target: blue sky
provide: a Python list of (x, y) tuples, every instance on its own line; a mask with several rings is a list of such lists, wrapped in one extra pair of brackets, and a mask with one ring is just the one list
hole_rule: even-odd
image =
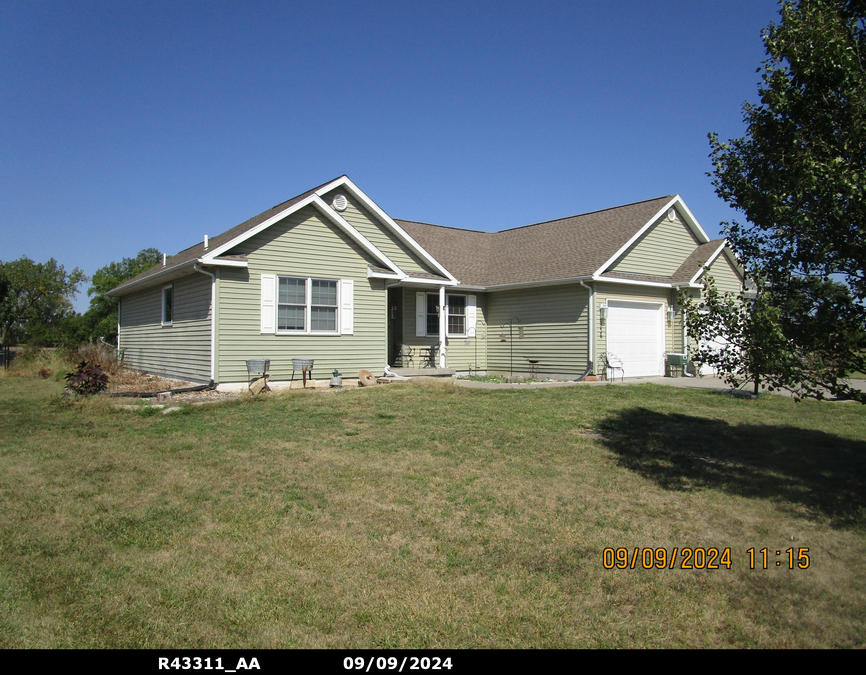
[[(765, 56), (759, 32), (779, 16), (776, 0), (498, 2), (53, 2), (0, 0), (0, 260), (52, 258), (88, 273), (151, 246), (173, 254), (208, 235), (213, 236), (282, 201), (345, 173), (392, 217), (484, 230), (500, 230), (678, 192), (711, 236), (719, 235), (719, 222), (738, 217), (713, 193), (707, 132), (730, 138), (743, 135), (742, 103), (757, 100), (758, 68)], [(75, 306), (85, 310), (89, 299), (81, 292)]]

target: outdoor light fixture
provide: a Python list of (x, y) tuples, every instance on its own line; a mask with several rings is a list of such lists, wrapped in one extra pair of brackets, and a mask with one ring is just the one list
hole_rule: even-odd
[(676, 314), (676, 309), (672, 306), (670, 306), (667, 311), (667, 316), (668, 324), (671, 325), (673, 324)]
[(608, 315), (608, 307), (606, 304), (602, 304), (599, 308), (599, 316), (600, 320), (604, 321), (607, 319)]

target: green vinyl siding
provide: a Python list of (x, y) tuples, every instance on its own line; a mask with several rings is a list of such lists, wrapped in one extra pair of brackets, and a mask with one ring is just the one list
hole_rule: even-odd
[[(278, 222), (234, 248), (230, 253), (247, 255), (248, 268), (226, 268), (221, 270), (219, 284), (218, 381), (223, 383), (247, 381), (246, 360), (258, 358), (270, 359), (270, 379), (282, 381), (292, 378), (292, 358), (315, 359), (313, 375), (316, 379), (330, 378), (335, 368), (348, 377), (357, 377), (358, 370), (365, 369), (378, 374), (383, 371), (386, 360), (386, 296), (383, 280), (367, 279), (367, 267), (375, 261), (357, 243), (311, 205)], [(262, 274), (295, 277), (354, 281), (354, 335), (261, 334), (261, 278)]]
[[(323, 200), (330, 205), (335, 194), (343, 194), (349, 203), (344, 211), (334, 211), (348, 222), (395, 264), (407, 273), (422, 271), (439, 275), (441, 271), (433, 267), (425, 261), (372, 213), (359, 201), (347, 191), (341, 189), (337, 189), (323, 196)], [(376, 265), (383, 265), (380, 261)]]
[(712, 276), (717, 289), (724, 292), (728, 292), (738, 294), (742, 288), (742, 280), (739, 274), (731, 263), (726, 254), (722, 251), (716, 259), (704, 274)]
[(122, 297), (120, 316), (120, 342), (126, 364), (137, 370), (194, 381), (209, 381), (211, 364), (211, 280), (208, 276), (196, 273), (170, 281), (173, 286), (173, 313), (171, 326), (162, 326), (162, 294), (166, 283)]
[(673, 222), (665, 215), (640, 237), (609, 269), (617, 272), (664, 276), (671, 276), (689, 256), (699, 243), (691, 231), (678, 216)]
[[(510, 373), (512, 366), (511, 354), (513, 346), (513, 369), (515, 373), (527, 374), (529, 370), (529, 359), (538, 360), (539, 375), (578, 375), (585, 371), (588, 360), (588, 290), (576, 284), (559, 285), (490, 293), (487, 301), (488, 363), (490, 371)], [(520, 319), (513, 322), (513, 330), (510, 330), (509, 321), (513, 316)], [(521, 327), (524, 334), (520, 338)]]

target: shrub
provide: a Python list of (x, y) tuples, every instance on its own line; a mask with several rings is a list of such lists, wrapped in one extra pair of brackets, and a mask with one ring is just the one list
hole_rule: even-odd
[(81, 361), (76, 370), (65, 377), (68, 383), (67, 388), (77, 395), (86, 396), (98, 393), (105, 390), (108, 385), (109, 379), (100, 366), (96, 363), (89, 363), (86, 361)]

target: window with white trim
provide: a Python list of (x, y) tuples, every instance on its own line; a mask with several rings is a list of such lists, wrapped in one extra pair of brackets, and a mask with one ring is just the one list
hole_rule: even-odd
[(439, 298), (439, 294), (427, 294), (426, 298), (427, 306), (427, 336), (438, 336), (439, 332), (439, 305), (438, 307)]
[[(446, 296), (447, 308), (447, 336), (452, 337), (464, 337), (467, 333), (467, 296), (461, 295), (448, 295)], [(426, 314), (427, 336), (439, 336), (439, 293), (427, 293), (426, 298)]]
[(458, 295), (449, 295), (447, 298), (448, 309), (447, 324), (447, 336), (466, 336), (466, 296)]
[(286, 277), (278, 276), (277, 308), (277, 333), (322, 333), (335, 334), (338, 330), (337, 320), (338, 306), (338, 280), (328, 279)]
[(173, 285), (170, 284), (162, 288), (162, 302), (161, 321), (162, 325), (168, 326), (172, 325), (173, 307)]

